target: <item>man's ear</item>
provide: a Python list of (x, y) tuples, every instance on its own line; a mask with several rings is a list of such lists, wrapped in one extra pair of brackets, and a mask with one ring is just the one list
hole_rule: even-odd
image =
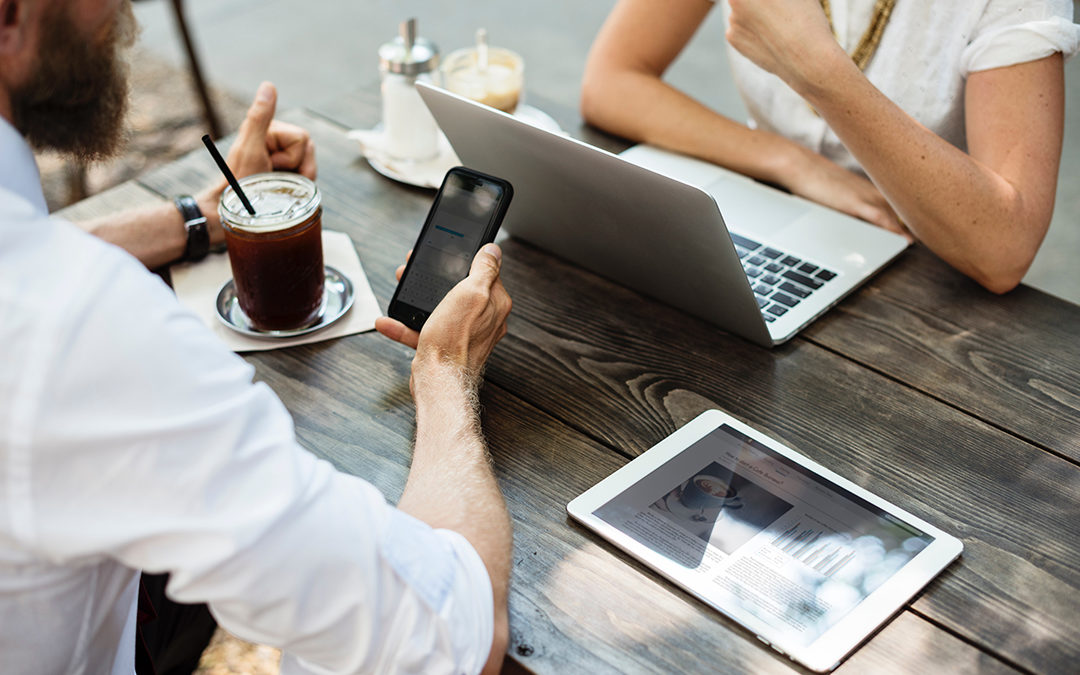
[(0, 0), (0, 54), (12, 54), (17, 52), (22, 46), (26, 38), (28, 9), (25, 0)]

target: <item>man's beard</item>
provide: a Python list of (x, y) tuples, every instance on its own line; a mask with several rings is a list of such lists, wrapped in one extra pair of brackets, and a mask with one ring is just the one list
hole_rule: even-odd
[(135, 37), (135, 22), (129, 1), (124, 2), (109, 34), (101, 44), (92, 44), (63, 10), (68, 4), (61, 3), (58, 10), (42, 18), (38, 66), (28, 81), (10, 93), (14, 126), (34, 148), (55, 150), (85, 160), (104, 159), (117, 153), (123, 141), (123, 128), (128, 98), (128, 70), (126, 61), (120, 56), (120, 47), (131, 46)]

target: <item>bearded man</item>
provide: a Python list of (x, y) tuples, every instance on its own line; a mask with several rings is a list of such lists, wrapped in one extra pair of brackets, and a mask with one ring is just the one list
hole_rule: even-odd
[[(476, 256), (469, 277), (451, 291), (419, 334), (386, 317), (376, 324), (381, 333), (416, 349), (410, 382), (417, 409), (416, 443), (408, 484), (396, 509), (366, 481), (339, 473), (298, 446), (289, 416), (268, 387), (251, 383), (253, 369), (225, 348), (146, 268), (180, 258), (197, 259), (221, 236), (215, 208), (222, 185), (211, 186), (196, 197), (111, 217), (94, 225), (95, 238), (69, 223), (48, 216), (31, 148), (53, 148), (87, 160), (110, 156), (120, 141), (127, 86), (120, 50), (134, 39), (130, 0), (0, 0), (0, 346), (0, 666), (4, 673), (133, 673), (140, 570), (170, 574), (167, 595), (181, 603), (206, 603), (220, 623), (235, 635), (283, 648), (282, 672), (498, 672), (505, 651), (511, 529), (505, 505), (493, 478), (475, 404), (482, 366), (503, 334), (511, 302), (499, 279), (500, 249), (490, 244)], [(238, 174), (288, 168), (315, 177), (314, 148), (303, 130), (273, 122), (275, 89), (264, 83), (227, 159)], [(205, 230), (188, 217), (199, 209), (208, 221)]]

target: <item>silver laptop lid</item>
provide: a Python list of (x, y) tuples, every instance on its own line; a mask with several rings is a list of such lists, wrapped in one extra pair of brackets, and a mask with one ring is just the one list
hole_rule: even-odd
[(508, 232), (580, 266), (681, 309), (764, 346), (774, 345), (714, 199), (701, 189), (667, 177), (582, 142), (537, 128), (512, 116), (420, 82), (418, 90), (464, 165), (510, 180), (516, 195), (502, 227)]

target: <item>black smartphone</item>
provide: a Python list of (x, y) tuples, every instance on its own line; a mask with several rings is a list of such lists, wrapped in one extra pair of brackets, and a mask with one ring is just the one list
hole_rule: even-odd
[(483, 245), (493, 241), (513, 196), (513, 189), (508, 181), (463, 167), (455, 167), (447, 173), (431, 207), (409, 260), (389, 306), (388, 315), (415, 330), (420, 330), (430, 314), (447, 293), (468, 274), (474, 257)]

